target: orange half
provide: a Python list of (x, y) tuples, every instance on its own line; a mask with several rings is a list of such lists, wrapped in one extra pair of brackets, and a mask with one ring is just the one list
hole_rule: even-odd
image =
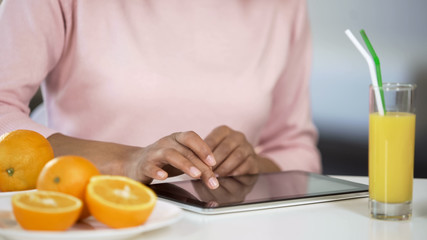
[(90, 213), (99, 221), (113, 228), (122, 228), (138, 226), (146, 222), (146, 221), (153, 211), (157, 198), (156, 194), (149, 188), (141, 183), (127, 177), (119, 176), (99, 175), (91, 178), (86, 189), (86, 200)]
[(17, 221), (23, 229), (32, 230), (57, 231), (65, 231), (76, 222), (82, 209), (82, 201), (79, 199), (70, 195), (62, 193), (50, 191), (36, 191), (34, 192), (20, 193), (13, 196), (12, 201), (13, 212)]

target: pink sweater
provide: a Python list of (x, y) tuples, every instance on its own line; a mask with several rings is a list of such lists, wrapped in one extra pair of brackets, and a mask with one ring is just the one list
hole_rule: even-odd
[[(273, 159), (284, 170), (299, 169), (319, 172), (321, 168), (319, 153), (316, 147), (317, 133), (311, 118), (309, 91), (309, 77), (311, 57), (310, 34), (305, 2), (300, 0), (199, 0), (92, 0), (88, 1), (68, 0), (4, 0), (0, 7), (0, 133), (21, 129), (31, 129), (48, 136), (56, 132), (76, 137), (139, 146), (146, 146), (173, 132), (193, 130), (203, 138), (218, 125), (227, 125), (236, 130), (243, 132), (259, 153)], [(41, 84), (48, 117), (48, 126), (39, 125), (29, 118), (28, 102)]]

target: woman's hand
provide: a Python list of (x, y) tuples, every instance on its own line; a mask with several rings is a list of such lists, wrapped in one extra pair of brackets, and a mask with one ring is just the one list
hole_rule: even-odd
[(156, 179), (161, 180), (165, 179), (169, 176), (173, 176), (185, 173), (194, 178), (201, 178), (209, 188), (214, 189), (218, 187), (218, 182), (213, 172), (211, 167), (215, 165), (216, 163), (210, 148), (195, 132), (185, 132), (175, 133), (163, 138), (152, 144), (136, 152), (134, 164), (129, 165), (128, 174), (134, 178), (139, 178), (143, 181), (148, 181), (151, 179)]
[(254, 148), (247, 140), (244, 134), (234, 130), (226, 126), (221, 126), (214, 129), (205, 139), (205, 141), (212, 150), (217, 163), (213, 168), (215, 174), (221, 176), (249, 174), (255, 174), (261, 172), (281, 171), (270, 159), (264, 158), (256, 154)]
[(66, 136), (58, 133), (51, 135), (48, 139), (54, 150), (55, 156), (70, 155), (78, 155), (86, 158), (93, 162), (103, 174), (125, 175), (145, 183), (149, 183), (154, 179), (162, 180), (170, 176), (185, 173), (194, 178), (201, 178), (209, 188), (214, 189), (219, 186), (218, 182), (213, 172), (211, 167), (216, 164), (213, 154), (208, 145), (194, 132), (183, 132), (172, 134), (159, 140), (153, 144), (144, 148), (105, 142), (85, 140)]

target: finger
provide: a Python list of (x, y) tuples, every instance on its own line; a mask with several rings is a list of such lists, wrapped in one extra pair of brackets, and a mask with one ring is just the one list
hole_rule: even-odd
[(216, 168), (215, 167), (214, 172), (220, 176), (225, 176), (229, 175), (240, 165), (246, 161), (246, 158), (248, 158), (251, 152), (249, 149), (246, 149), (242, 147), (238, 147), (232, 151), (226, 159), (226, 160), (222, 161), (220, 165)]
[(169, 164), (177, 169), (178, 169), (190, 176), (194, 178), (198, 178), (200, 177), (202, 173), (200, 169), (192, 162), (188, 159), (183, 156), (180, 152), (175, 149), (169, 148), (160, 151), (160, 153), (159, 160), (155, 160), (153, 161), (158, 161), (163, 164)]
[(211, 189), (216, 189), (219, 185), (218, 181), (215, 176), (211, 168), (207, 166), (202, 162), (198, 159), (192, 161), (184, 157), (180, 152), (175, 149), (163, 149), (163, 154), (165, 162), (182, 171), (190, 176), (194, 178), (201, 178), (204, 183)]
[(208, 166), (203, 162), (190, 150), (184, 146), (181, 145), (176, 147), (176, 148), (184, 157), (195, 165), (197, 169), (201, 171), (200, 177), (207, 186), (212, 189), (216, 189), (219, 185), (219, 184), (214, 173), (213, 174), (212, 168)]
[(211, 169), (209, 168), (206, 169), (206, 167), (201, 169), (202, 172), (201, 177), (202, 181), (211, 189), (216, 189), (219, 187), (219, 183), (215, 175)]
[(141, 170), (142, 174), (153, 179), (162, 180), (166, 179), (168, 177), (168, 173), (163, 170), (159, 167), (153, 164), (147, 164), (149, 165), (145, 165)]
[(213, 175), (205, 174), (202, 173), (202, 178), (201, 176), (202, 181), (205, 186), (202, 186), (198, 185), (202, 183), (197, 182), (192, 184), (196, 185), (195, 186), (195, 190), (203, 193), (198, 193), (202, 196), (209, 197), (210, 195), (211, 199), (213, 197), (212, 192), (211, 190), (215, 189), (216, 192), (220, 185), (217, 178)]
[(214, 155), (217, 162), (217, 166), (214, 166), (214, 170), (218, 169), (218, 168), (229, 156), (234, 150), (238, 148), (241, 143), (242, 143), (240, 138), (239, 140), (239, 134), (233, 134), (228, 136), (217, 146), (213, 152)]
[(172, 135), (174, 136), (176, 141), (182, 145), (188, 148), (197, 155), (200, 160), (201, 160), (209, 166), (214, 166), (216, 163), (215, 157), (210, 148), (201, 138), (199, 135), (192, 131), (188, 131), (190, 132), (186, 132), (176, 133)]
[(214, 150), (232, 131), (229, 127), (225, 126), (220, 126), (216, 128), (205, 138), (205, 141), (210, 148), (210, 149)]
[(192, 151), (188, 148), (184, 146), (179, 144), (179, 145), (174, 148), (179, 151), (183, 156), (189, 160), (194, 164), (203, 168), (204, 167), (206, 167), (210, 169), (211, 170), (212, 168), (204, 162)]
[(258, 165), (256, 161), (256, 159), (249, 159), (253, 157), (251, 156), (250, 156), (240, 165), (231, 172), (230, 175), (235, 176), (247, 174), (255, 174), (259, 173), (259, 170)]

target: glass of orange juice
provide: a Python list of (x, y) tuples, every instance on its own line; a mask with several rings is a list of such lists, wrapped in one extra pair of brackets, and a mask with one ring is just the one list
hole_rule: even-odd
[[(410, 219), (412, 214), (412, 202), (414, 159), (415, 131), (415, 93), (416, 85), (412, 84), (394, 83), (384, 83), (382, 89), (379, 87), (370, 86), (369, 143), (369, 204), (371, 216), (376, 219), (393, 220), (403, 220)], [(385, 106), (385, 112), (382, 116), (379, 112), (377, 104), (375, 100), (375, 94), (381, 90), (383, 91)]]

